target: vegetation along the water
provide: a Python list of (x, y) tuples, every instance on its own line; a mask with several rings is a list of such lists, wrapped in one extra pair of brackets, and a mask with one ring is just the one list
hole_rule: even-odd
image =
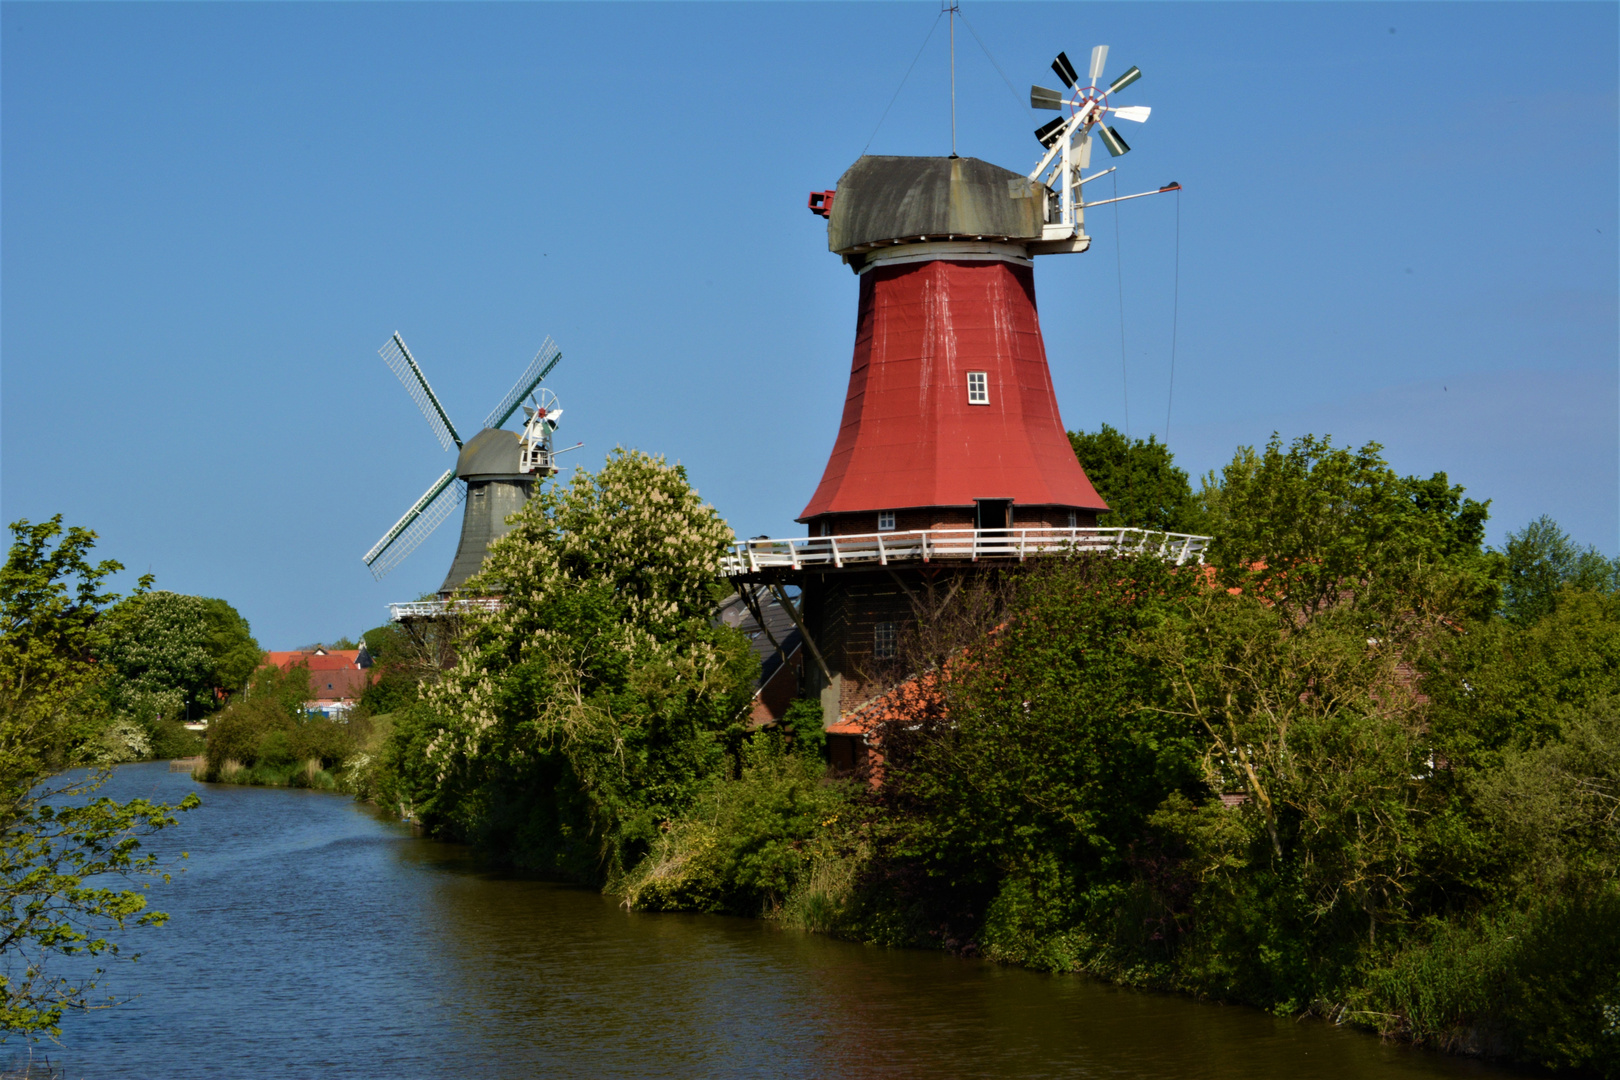
[[(1356, 451), (1313, 438), (1246, 449), (1194, 489), (1164, 446), (1106, 429), (1071, 440), (1119, 524), (1214, 535), (1205, 566), (1087, 556), (1042, 558), (962, 587), (948, 616), (905, 629), (886, 693), (866, 711), (876, 755), (856, 774), (829, 772), (819, 702), (798, 701), (780, 724), (752, 731), (746, 722), (758, 663), (744, 636), (712, 619), (727, 589), (718, 566), (733, 534), (675, 466), (630, 450), (531, 499), (472, 586), (504, 597), (501, 610), (367, 632), (363, 642), (378, 664), (360, 705), (337, 721), (309, 714), (307, 673), (241, 663), (247, 629), (223, 603), (141, 590), (124, 600), (98, 593), (85, 533), (21, 524), (6, 572), (4, 676), (10, 820), (4, 870), (13, 895), (46, 826), (24, 795), (71, 764), (194, 751), (172, 718), (211, 714), (204, 778), (334, 788), (389, 807), (435, 836), (475, 844), (494, 862), (603, 888), (637, 909), (738, 913), (874, 943), (939, 949), (1347, 1023), (1429, 1046), (1620, 1076), (1620, 561), (1578, 547), (1547, 518), (1484, 546), (1487, 510), (1444, 476), (1400, 477), (1372, 443)], [(8, 1030), (49, 1030), (73, 998), (35, 983), (6, 982)], [(210, 629), (170, 657), (117, 644), (130, 623)], [(170, 807), (104, 807), (104, 832), (166, 826)], [(109, 892), (97, 917), (117, 924), (124, 900)], [(7, 928), (31, 931), (13, 899)], [(54, 657), (41, 683), (32, 656)]]

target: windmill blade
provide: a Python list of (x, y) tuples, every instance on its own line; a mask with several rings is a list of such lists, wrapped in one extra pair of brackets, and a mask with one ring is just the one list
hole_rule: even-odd
[(1052, 63), (1052, 68), (1064, 85), (1072, 89), (1078, 88), (1078, 74), (1064, 52), (1060, 52)]
[(500, 428), (517, 409), (520, 404), (539, 384), (561, 359), (562, 354), (549, 335), (519, 380), (485, 420), (484, 428)]
[(1106, 93), (1111, 95), (1130, 85), (1142, 77), (1142, 73), (1138, 67), (1132, 66), (1110, 85)]
[(1089, 132), (1080, 143), (1074, 159), (1080, 169), (1090, 168), (1091, 153), (1093, 140)]
[(1061, 109), (1064, 99), (1060, 92), (1037, 86), (1031, 86), (1030, 104), (1032, 108), (1056, 110)]
[(1035, 135), (1042, 144), (1050, 148), (1057, 140), (1060, 130), (1064, 127), (1066, 120), (1058, 116), (1035, 130)]
[(1120, 119), (1143, 123), (1147, 121), (1151, 112), (1151, 107), (1143, 106), (1128, 106), (1110, 110)]
[(1128, 153), (1131, 149), (1114, 128), (1104, 125), (1099, 125), (1097, 130), (1099, 135), (1112, 156), (1117, 157)]
[(1098, 45), (1092, 51), (1089, 72), (1089, 85), (1097, 86), (1104, 69), (1109, 48), (1107, 45)]
[(456, 477), (456, 472), (454, 468), (446, 471), (376, 544), (362, 559), (378, 581), (423, 542), (465, 499), (467, 485)]
[(398, 332), (378, 352), (399, 379), (424, 415), (443, 449), (449, 449), (452, 444), (459, 448), (462, 442), (439, 401), (409, 351)]

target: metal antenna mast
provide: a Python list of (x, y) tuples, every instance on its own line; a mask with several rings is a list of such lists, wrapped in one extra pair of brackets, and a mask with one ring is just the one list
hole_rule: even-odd
[(959, 10), (959, 0), (942, 0), (942, 9), (950, 15), (950, 64), (951, 86), (951, 113), (952, 157), (957, 157), (956, 132), (956, 96), (954, 54), (954, 19)]

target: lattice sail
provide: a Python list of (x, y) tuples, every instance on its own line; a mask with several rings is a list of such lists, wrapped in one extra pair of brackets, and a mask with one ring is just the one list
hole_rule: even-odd
[(462, 442), (443, 408), (405, 344), (401, 336), (396, 332), (378, 353), (399, 379), (424, 415), (443, 449), (448, 450), (452, 444), (459, 448)]
[(524, 373), (508, 393), (484, 421), (484, 428), (500, 428), (516, 410), (521, 402), (531, 393), (562, 358), (562, 354), (549, 335)]
[(362, 559), (378, 581), (421, 544), (466, 498), (467, 484), (456, 478), (455, 468), (446, 471), (376, 544)]

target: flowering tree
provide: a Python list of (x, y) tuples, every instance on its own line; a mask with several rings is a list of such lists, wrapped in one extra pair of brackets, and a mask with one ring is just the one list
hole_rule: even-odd
[(682, 468), (634, 450), (619, 449), (597, 474), (578, 471), (571, 482), (541, 491), (516, 518), (512, 531), (492, 546), (483, 571), (467, 588), (500, 593), (504, 606), (468, 625), (456, 667), (424, 696), (430, 721), (400, 738), (415, 750), (399, 755), (423, 820), (438, 832), (477, 839), (516, 862), (578, 879), (612, 880), (647, 848), (707, 778), (726, 765), (739, 740), (757, 662), (741, 634), (714, 623), (711, 616), (724, 590), (718, 565), (734, 535), (690, 486)]

